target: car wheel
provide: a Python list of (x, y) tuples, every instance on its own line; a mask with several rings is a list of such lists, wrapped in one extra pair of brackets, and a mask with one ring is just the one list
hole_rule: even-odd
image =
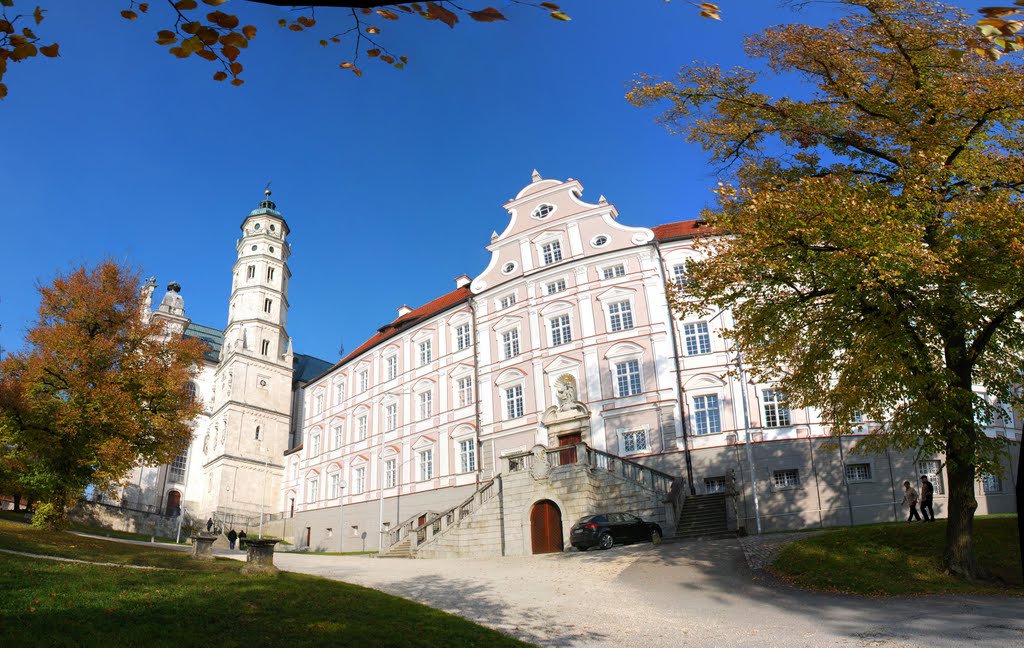
[(606, 550), (611, 548), (614, 544), (614, 540), (609, 533), (605, 532), (600, 536), (599, 541), (599, 545), (602, 550)]
[(659, 545), (662, 541), (662, 537), (661, 532), (657, 529), (652, 529), (650, 537), (651, 543), (654, 545)]

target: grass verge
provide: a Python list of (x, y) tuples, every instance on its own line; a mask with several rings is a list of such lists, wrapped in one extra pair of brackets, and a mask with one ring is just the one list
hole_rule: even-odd
[(842, 528), (820, 535), (796, 541), (784, 548), (769, 569), (774, 575), (796, 586), (822, 591), (878, 596), (936, 595), (945, 594), (1023, 595), (1016, 516), (980, 516), (975, 519), (974, 547), (977, 562), (989, 576), (988, 580), (973, 582), (962, 581), (944, 573), (941, 560), (945, 540), (946, 522), (940, 519), (934, 523), (893, 523)]
[(50, 534), (0, 520), (0, 546), (34, 553), (60, 555), (98, 561), (180, 568), (189, 564), (188, 571), (143, 571), (60, 562), (0, 554), (0, 636), (6, 646), (95, 646), (126, 645), (167, 646), (208, 645), (223, 648), (258, 645), (318, 646), (335, 645), (416, 647), (421, 646), (525, 646), (520, 642), (447, 613), (369, 589), (330, 580), (283, 572), (269, 576), (247, 576), (241, 573), (242, 563), (229, 560), (193, 561), (181, 552), (88, 539), (61, 533)]

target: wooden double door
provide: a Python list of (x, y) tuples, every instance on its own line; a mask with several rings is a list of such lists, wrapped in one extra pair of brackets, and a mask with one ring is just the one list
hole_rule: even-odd
[(559, 507), (553, 502), (549, 500), (543, 500), (534, 504), (530, 513), (531, 536), (532, 554), (561, 552), (564, 548), (561, 515)]

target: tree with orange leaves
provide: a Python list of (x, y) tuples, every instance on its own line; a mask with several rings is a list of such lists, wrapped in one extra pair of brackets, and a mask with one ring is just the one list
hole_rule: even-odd
[(0, 361), (0, 452), (6, 466), (20, 467), (13, 479), (39, 502), (33, 522), (42, 527), (59, 528), (65, 525), (67, 512), (88, 485), (104, 488), (124, 478), (135, 465), (167, 463), (184, 450), (191, 439), (191, 422), (200, 408), (190, 397), (188, 387), (202, 357), (202, 343), (167, 331), (144, 312), (138, 275), (110, 260), (93, 267), (81, 267), (57, 277), (50, 285), (39, 287), (41, 298), (37, 322), (26, 334), (26, 348)]

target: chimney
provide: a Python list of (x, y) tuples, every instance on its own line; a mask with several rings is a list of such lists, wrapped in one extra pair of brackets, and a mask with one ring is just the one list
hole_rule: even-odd
[(456, 287), (461, 288), (471, 283), (471, 279), (468, 275), (464, 274), (455, 278)]
[(401, 318), (414, 310), (408, 306), (404, 304), (398, 308), (398, 317)]

